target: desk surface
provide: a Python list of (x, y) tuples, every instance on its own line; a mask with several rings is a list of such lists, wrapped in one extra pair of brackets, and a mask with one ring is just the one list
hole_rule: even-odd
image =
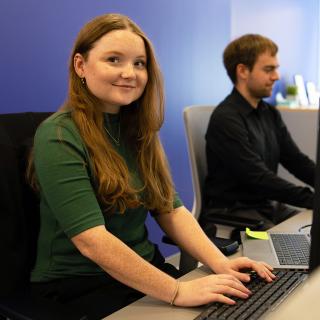
[[(145, 319), (160, 320), (168, 319), (173, 320), (192, 320), (200, 313), (202, 309), (201, 307), (193, 308), (186, 308), (171, 306), (163, 302), (147, 296), (122, 309), (103, 319), (106, 320), (141, 320)], [(310, 211), (305, 211), (285, 221), (271, 229), (273, 231), (286, 231), (297, 232), (300, 227), (311, 223), (312, 215)], [(202, 266), (181, 277), (184, 280), (190, 280), (211, 274), (211, 272), (208, 267)], [(242, 249), (238, 249), (240, 250), (230, 258), (237, 257), (242, 255)]]
[(303, 106), (291, 107), (283, 105), (276, 105), (277, 109), (281, 111), (281, 110), (286, 111), (314, 111), (318, 112), (318, 107), (316, 106)]

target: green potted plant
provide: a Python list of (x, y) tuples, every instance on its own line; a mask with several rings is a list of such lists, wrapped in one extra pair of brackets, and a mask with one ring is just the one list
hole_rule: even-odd
[(289, 107), (297, 107), (298, 105), (298, 87), (295, 85), (288, 85), (286, 88), (286, 99), (288, 103)]
[(288, 85), (286, 88), (286, 93), (287, 97), (288, 95), (290, 96), (294, 96), (296, 97), (298, 93), (298, 87), (295, 85)]

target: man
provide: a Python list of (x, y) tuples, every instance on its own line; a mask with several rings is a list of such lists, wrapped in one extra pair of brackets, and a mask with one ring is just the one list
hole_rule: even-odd
[(230, 78), (234, 85), (233, 92), (215, 108), (210, 120), (206, 136), (206, 145), (208, 169), (208, 174), (205, 185), (204, 203), (206, 208), (199, 221), (205, 228), (210, 222), (210, 217), (217, 213), (222, 213), (233, 216), (263, 219), (265, 221), (264, 228), (268, 228), (288, 218), (298, 212), (282, 203), (309, 209), (313, 207), (313, 191), (308, 187), (297, 186), (276, 175), (279, 163), (300, 180), (313, 187), (315, 166), (314, 162), (301, 152), (290, 135), (277, 109), (261, 99), (271, 96), (274, 83), (279, 79), (277, 52), (279, 48), (273, 41), (260, 35), (247, 34), (231, 42), (226, 48), (223, 55), (224, 65)]

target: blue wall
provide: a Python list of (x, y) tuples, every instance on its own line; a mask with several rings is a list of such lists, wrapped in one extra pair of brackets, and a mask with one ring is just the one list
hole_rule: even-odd
[[(166, 122), (160, 134), (168, 155), (177, 189), (186, 206), (191, 210), (193, 195), (182, 118), (182, 111), (185, 106), (193, 104), (216, 104), (229, 92), (231, 85), (223, 69), (222, 62), (222, 52), (227, 43), (235, 36), (247, 32), (259, 32), (271, 37), (280, 45), (280, 57), (284, 75), (289, 79), (296, 72), (302, 73), (307, 80), (317, 81), (319, 35), (318, 24), (318, 0), (271, 0), (265, 3), (251, 0), (161, 0), (157, 1), (143, 0), (54, 0), (1, 0), (0, 5), (0, 59), (0, 113), (28, 111), (54, 111), (63, 103), (67, 88), (67, 68), (69, 56), (74, 39), (82, 25), (95, 16), (108, 12), (118, 12), (128, 15), (142, 27), (154, 44), (165, 79), (166, 91)], [(149, 218), (150, 236), (154, 241), (160, 243), (163, 252), (166, 256), (178, 250), (174, 247), (161, 244), (162, 233), (153, 221)]]
[[(228, 41), (230, 32), (230, 12), (229, 1), (203, 0), (195, 5), (194, 1), (186, 0), (163, 0), (159, 1), (139, 0), (90, 1), (84, 0), (57, 0), (53, 1), (35, 0), (1, 0), (0, 39), (1, 46), (0, 73), (0, 113), (27, 111), (54, 111), (63, 103), (67, 88), (67, 68), (69, 56), (74, 39), (82, 25), (95, 16), (108, 12), (119, 12), (129, 16), (140, 25), (154, 43), (158, 57), (166, 82), (166, 123), (160, 134), (167, 151), (177, 189), (187, 207), (191, 208), (193, 196), (182, 119), (182, 111), (185, 105), (200, 103), (217, 103), (229, 90), (228, 79), (220, 80), (224, 72), (220, 62), (221, 51)], [(155, 241), (161, 243), (162, 234), (151, 218), (149, 219), (150, 237)], [(164, 253), (168, 255), (178, 250), (174, 247), (160, 244)]]

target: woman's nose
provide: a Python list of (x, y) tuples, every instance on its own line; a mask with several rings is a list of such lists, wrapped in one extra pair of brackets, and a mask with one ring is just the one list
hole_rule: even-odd
[(134, 66), (131, 64), (126, 64), (122, 70), (121, 74), (122, 78), (135, 78), (136, 75), (134, 70)]

